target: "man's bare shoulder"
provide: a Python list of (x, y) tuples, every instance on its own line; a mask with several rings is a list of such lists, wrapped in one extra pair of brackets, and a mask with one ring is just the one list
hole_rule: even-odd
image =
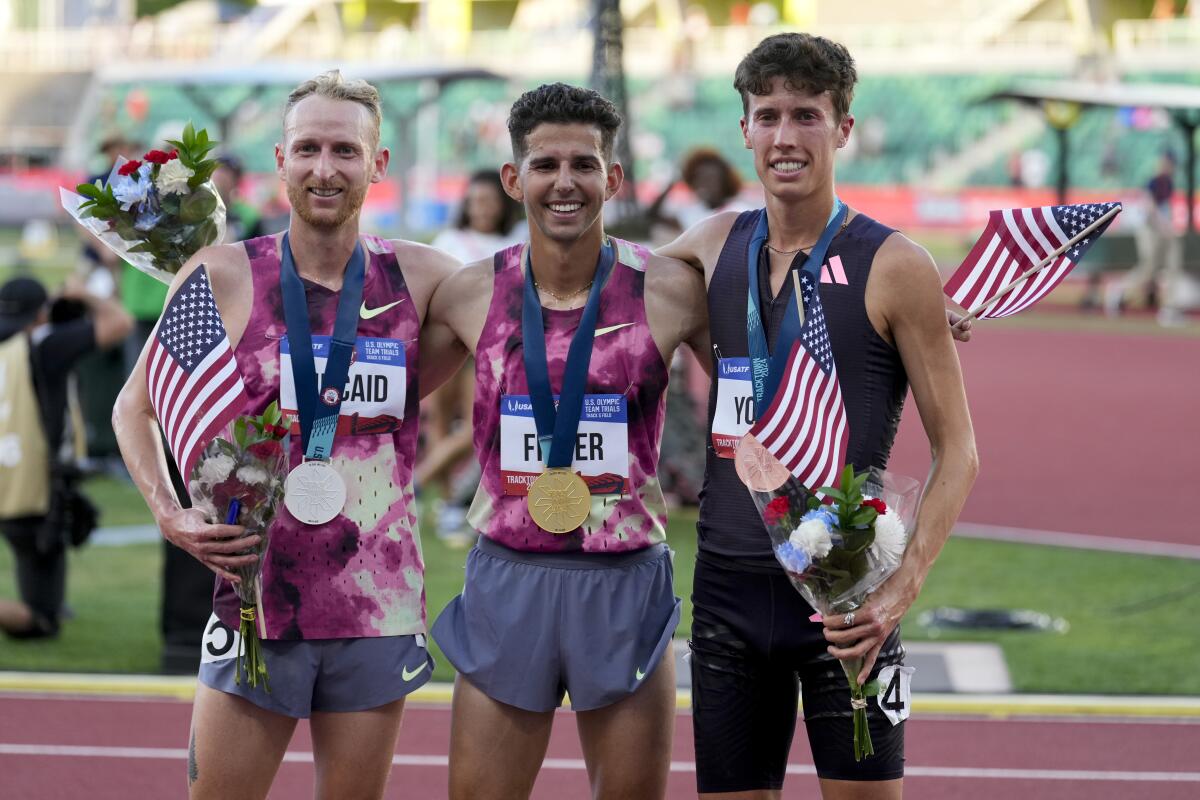
[(389, 242), (393, 245), (399, 262), (403, 265), (412, 265), (425, 270), (447, 274), (458, 270), (462, 263), (444, 251), (422, 243), (401, 239), (393, 239)]
[(705, 218), (685, 231), (685, 235), (691, 235), (699, 239), (708, 240), (719, 240), (723, 242), (728, 236), (733, 226), (742, 212), (736, 211), (724, 211)]
[(931, 286), (940, 287), (940, 274), (933, 258), (925, 248), (898, 232), (889, 236), (880, 247), (873, 261), (871, 275), (881, 288), (891, 292), (907, 293), (916, 290), (925, 291)]
[(172, 283), (172, 291), (180, 285), (194, 272), (202, 266), (206, 269), (210, 277), (214, 292), (219, 300), (224, 296), (243, 291), (251, 282), (248, 256), (241, 241), (227, 244), (211, 245), (196, 252), (181, 269)]
[(650, 253), (645, 264), (647, 290), (664, 293), (672, 297), (698, 294), (702, 296), (704, 292), (702, 276), (688, 264), (678, 259)]
[(728, 211), (713, 215), (692, 226), (673, 241), (655, 251), (663, 256), (679, 259), (695, 268), (712, 269), (734, 224), (742, 212)]

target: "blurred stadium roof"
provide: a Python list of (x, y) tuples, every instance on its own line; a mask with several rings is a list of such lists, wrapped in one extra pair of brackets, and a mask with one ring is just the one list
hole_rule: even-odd
[(1013, 99), (1035, 103), (1040, 103), (1046, 100), (1075, 103), (1084, 106), (1155, 107), (1170, 110), (1200, 110), (1200, 86), (1176, 84), (1124, 83), (1119, 82), (1099, 83), (1084, 81), (1030, 81), (1015, 82), (1010, 88), (992, 93), (987, 99)]
[(1079, 110), (1089, 107), (1136, 107), (1165, 109), (1181, 133), (1185, 149), (1184, 164), (1185, 168), (1187, 223), (1189, 232), (1196, 232), (1194, 204), (1196, 192), (1196, 131), (1200, 124), (1200, 85), (1073, 81), (1029, 81), (1017, 81), (1009, 88), (989, 94), (982, 102), (1010, 99), (1041, 107), (1059, 137), (1059, 188), (1060, 202), (1064, 202), (1068, 181), (1069, 150), (1067, 144), (1068, 131), (1077, 119)]
[(360, 64), (333, 62), (268, 62), (232, 66), (199, 64), (194, 62), (166, 63), (158, 62), (148, 68), (145, 64), (124, 64), (107, 66), (99, 72), (99, 79), (105, 83), (166, 83), (178, 85), (212, 85), (297, 84), (326, 70), (339, 69), (348, 77), (361, 78), (374, 84), (395, 81), (417, 81), (430, 80), (442, 85), (460, 80), (504, 80), (502, 76), (490, 70), (475, 67)]

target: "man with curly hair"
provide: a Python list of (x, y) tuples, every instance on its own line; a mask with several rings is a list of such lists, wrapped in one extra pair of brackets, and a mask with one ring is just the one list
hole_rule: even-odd
[[(702, 797), (777, 798), (781, 789), (802, 690), (805, 724), (824, 798), (900, 798), (903, 770), (903, 724), (893, 725), (872, 697), (867, 710), (876, 755), (857, 763), (852, 754), (852, 709), (839, 659), (865, 658), (860, 680), (873, 679), (882, 667), (901, 665), (904, 654), (896, 626), (916, 598), (963, 505), (979, 467), (959, 366), (944, 311), (939, 272), (927, 252), (903, 235), (840, 202), (834, 187), (835, 156), (855, 127), (850, 107), (857, 76), (853, 59), (842, 45), (805, 33), (785, 33), (765, 38), (738, 66), (734, 84), (744, 102), (740, 128), (766, 196), (765, 209), (717, 214), (689, 230), (659, 253), (689, 262), (706, 276), (713, 374), (750, 363), (750, 336), (758, 334), (773, 352), (792, 343), (779, 340), (785, 314), (794, 304), (792, 272), (807, 268), (816, 277), (849, 425), (848, 460), (858, 469), (886, 466), (905, 397), (911, 387), (932, 450), (933, 463), (912, 541), (898, 570), (855, 614), (821, 620), (793, 588), (773, 556), (770, 540), (749, 493), (736, 474), (731, 450), (719, 444), (737, 439), (749, 429), (754, 415), (734, 419), (716, 414), (716, 408), (753, 407), (752, 381), (714, 380), (709, 404), (710, 443), (698, 525), (699, 549), (693, 589), (692, 682), (698, 787)], [(808, 266), (809, 254), (822, 238), (828, 243), (827, 256)], [(761, 327), (748, 312), (748, 292), (761, 310)], [(747, 386), (734, 397), (718, 396), (738, 384)]]

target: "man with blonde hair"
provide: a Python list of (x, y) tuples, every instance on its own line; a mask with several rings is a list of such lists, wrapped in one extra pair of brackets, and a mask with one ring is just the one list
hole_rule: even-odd
[(317, 469), (329, 486), (340, 488), (342, 502), (329, 517), (281, 508), (272, 524), (262, 566), (262, 647), (271, 690), (237, 683), (235, 672), (239, 604), (233, 585), (235, 570), (257, 558), (246, 553), (259, 539), (240, 526), (216, 524), (198, 510), (181, 508), (170, 486), (146, 383), (145, 351), (122, 393), (112, 419), (127, 464), (165, 536), (217, 573), (213, 615), (206, 629), (191, 731), (188, 781), (192, 798), (266, 797), (299, 718), (310, 718), (318, 798), (380, 798), (386, 785), (406, 695), (428, 680), (433, 664), (427, 650), (423, 569), (412, 480), (417, 434), (417, 338), (433, 288), (458, 265), (452, 258), (422, 245), (361, 234), (358, 221), (368, 187), (385, 176), (390, 151), (379, 146), (380, 104), (376, 89), (331, 71), (299, 85), (288, 98), (275, 162), (293, 209), (286, 233), (206, 248), (186, 263), (171, 287), (172, 296), (205, 269), (249, 398), (243, 414), (260, 414), (275, 400), (291, 418), (290, 468)]

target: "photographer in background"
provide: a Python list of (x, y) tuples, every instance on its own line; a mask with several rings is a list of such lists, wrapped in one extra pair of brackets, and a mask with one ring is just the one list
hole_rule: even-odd
[(65, 591), (66, 543), (81, 544), (95, 524), (95, 510), (75, 487), (77, 472), (72, 464), (60, 464), (58, 454), (63, 442), (68, 401), (68, 382), (74, 366), (86, 354), (119, 344), (133, 329), (132, 319), (116, 301), (89, 294), (78, 279), (68, 280), (60, 297), (52, 304), (43, 285), (31, 277), (17, 277), (0, 286), (0, 531), (13, 549), (22, 604), (0, 603), (0, 625), (11, 638), (38, 638), (57, 635)]

